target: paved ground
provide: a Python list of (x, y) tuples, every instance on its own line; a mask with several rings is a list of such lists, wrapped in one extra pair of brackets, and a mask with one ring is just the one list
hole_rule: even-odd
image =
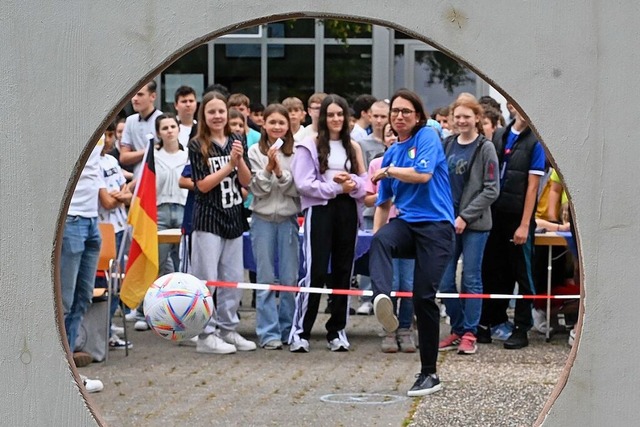
[[(323, 327), (328, 316), (321, 314), (318, 319), (309, 354), (294, 354), (287, 351), (254, 351), (222, 356), (197, 354), (194, 347), (180, 346), (157, 337), (151, 332), (129, 332), (134, 347), (126, 359), (123, 351), (110, 351), (110, 361), (80, 369), (82, 374), (101, 379), (106, 386), (103, 392), (90, 395), (109, 426), (170, 426), (187, 424), (193, 426), (278, 426), (282, 425), (313, 426), (373, 425), (378, 426), (519, 426), (533, 423), (556, 382), (569, 351), (565, 335), (559, 335), (547, 344), (541, 335), (531, 332), (531, 346), (519, 351), (504, 350), (499, 342), (480, 346), (476, 356), (463, 356), (452, 353), (440, 354), (439, 371), (444, 387), (443, 391), (422, 399), (405, 398), (405, 394), (419, 369), (418, 354), (384, 354), (380, 352), (380, 330), (373, 316), (352, 316), (348, 332), (353, 350), (347, 353), (331, 353), (325, 346)], [(239, 332), (253, 339), (254, 311), (244, 309)], [(441, 335), (448, 333), (448, 326), (443, 324)]]

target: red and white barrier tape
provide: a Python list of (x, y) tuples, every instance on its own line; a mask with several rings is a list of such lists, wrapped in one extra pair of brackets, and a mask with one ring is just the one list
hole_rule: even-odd
[[(243, 289), (276, 291), (301, 293), (309, 293), (339, 295), (360, 296), (372, 296), (373, 292), (369, 290), (316, 288), (291, 286), (262, 284), (241, 282), (232, 282), (206, 281), (207, 287), (219, 287)], [(579, 299), (581, 295), (548, 295), (544, 294), (536, 295), (489, 294), (448, 293), (437, 293), (435, 297), (443, 299), (452, 299), (456, 298), (465, 299), (530, 299), (534, 300), (557, 299)], [(412, 292), (391, 292), (391, 296), (406, 298), (412, 297)]]

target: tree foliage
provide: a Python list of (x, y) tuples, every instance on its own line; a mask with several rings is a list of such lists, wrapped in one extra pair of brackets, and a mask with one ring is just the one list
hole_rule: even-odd
[(475, 80), (468, 74), (468, 70), (451, 57), (439, 51), (432, 51), (417, 55), (416, 60), (428, 66), (430, 72), (428, 82), (426, 82), (430, 85), (437, 82), (442, 84), (449, 93), (453, 94), (457, 87), (466, 83), (470, 83)]

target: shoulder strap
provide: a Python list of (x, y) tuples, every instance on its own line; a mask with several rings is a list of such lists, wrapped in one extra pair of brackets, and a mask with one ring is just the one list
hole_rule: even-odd
[(443, 140), (443, 147), (445, 154), (446, 156), (452, 143), (454, 142), (458, 135), (456, 134), (454, 134), (447, 137)]
[(478, 153), (481, 149), (483, 145), (487, 140), (483, 135), (478, 136), (480, 139), (476, 148), (472, 156), (467, 169), (465, 172), (464, 177), (465, 184), (468, 180), (470, 176), (471, 169), (474, 163)]

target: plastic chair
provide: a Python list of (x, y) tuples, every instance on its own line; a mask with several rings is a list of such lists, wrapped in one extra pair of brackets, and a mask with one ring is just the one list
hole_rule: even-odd
[[(108, 308), (106, 322), (106, 331), (107, 333), (105, 361), (108, 361), (109, 349), (109, 337), (111, 336), (110, 325), (110, 309), (113, 297), (118, 295), (122, 278), (121, 270), (121, 266), (117, 259), (117, 253), (115, 233), (113, 225), (108, 223), (100, 223), (99, 228), (102, 240), (102, 243), (97, 266), (97, 275), (104, 275), (107, 285), (106, 291)], [(94, 291), (94, 297), (104, 295), (104, 290), (97, 287)], [(124, 341), (128, 342), (127, 337), (126, 322), (124, 322)], [(125, 355), (128, 356), (128, 347), (125, 347)]]

